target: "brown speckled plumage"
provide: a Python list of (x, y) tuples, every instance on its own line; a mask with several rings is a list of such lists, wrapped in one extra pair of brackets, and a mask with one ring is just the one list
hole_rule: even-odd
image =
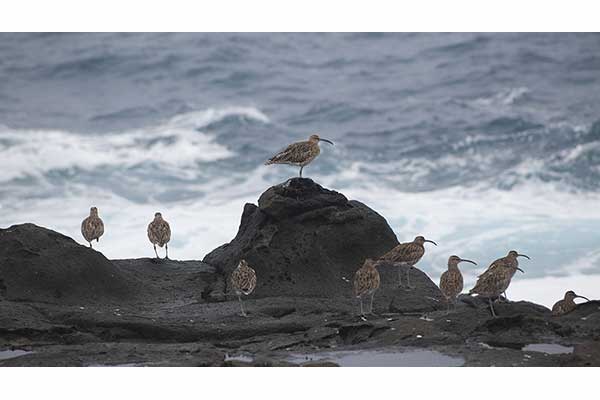
[(103, 235), (104, 231), (104, 225), (102, 219), (98, 215), (98, 211), (96, 207), (91, 207), (90, 211), (90, 215), (82, 221), (81, 228), (81, 232), (86, 241), (88, 241), (90, 248), (92, 247), (92, 241), (95, 240), (99, 243), (99, 238)]
[(150, 241), (153, 245), (155, 252), (157, 258), (159, 258), (156, 246), (165, 247), (166, 254), (165, 258), (168, 259), (168, 243), (171, 238), (171, 230), (169, 225), (167, 221), (163, 219), (161, 213), (156, 213), (154, 219), (148, 226), (147, 231), (148, 237)]
[(552, 309), (552, 313), (554, 316), (558, 316), (566, 314), (572, 311), (577, 307), (577, 303), (573, 300), (576, 298), (582, 298), (588, 301), (590, 300), (583, 296), (578, 295), (573, 291), (566, 291), (564, 298), (555, 303)]
[(367, 313), (372, 314), (374, 292), (380, 287), (380, 276), (375, 266), (375, 264), (372, 259), (368, 259), (364, 262), (363, 266), (356, 271), (354, 279), (354, 295), (360, 299), (360, 305), (361, 315), (364, 316), (363, 301), (363, 296), (371, 296), (370, 304)]
[[(403, 264), (412, 267), (422, 258), (425, 252), (424, 243), (427, 242), (437, 245), (436, 243), (421, 236), (417, 236), (412, 242), (400, 243), (381, 257), (379, 261), (384, 261)], [(407, 286), (410, 287), (410, 267), (407, 271)], [(399, 286), (402, 286), (402, 279), (399, 269)]]
[(519, 270), (523, 272), (518, 266), (519, 265), (517, 257), (522, 256), (528, 258), (528, 256), (519, 253), (511, 249), (507, 256), (498, 259), (491, 263), (487, 270), (479, 276), (474, 288), (470, 290), (470, 294), (474, 293), (489, 299), (490, 308), (493, 316), (496, 316), (495, 312), (491, 303), (492, 299), (498, 298), (508, 287), (516, 271)]
[(246, 260), (241, 260), (236, 269), (231, 273), (231, 284), (237, 296), (240, 303), (241, 311), (241, 316), (247, 316), (244, 309), (241, 297), (242, 294), (247, 295), (251, 294), (256, 287), (257, 279), (255, 270), (249, 266)]
[(299, 176), (302, 177), (302, 172), (303, 168), (315, 159), (320, 153), (319, 141), (324, 141), (328, 143), (333, 144), (330, 140), (320, 138), (317, 134), (309, 136), (311, 137), (306, 141), (298, 142), (292, 144), (268, 160), (264, 165), (279, 164), (286, 164), (298, 166), (300, 167), (300, 171)]
[(458, 263), (463, 262), (468, 262), (476, 265), (476, 263), (470, 260), (463, 259), (453, 254), (448, 260), (448, 270), (443, 273), (440, 278), (440, 289), (448, 304), (448, 308), (450, 307), (450, 303), (456, 303), (456, 297), (463, 291), (463, 277), (461, 272), (458, 267)]

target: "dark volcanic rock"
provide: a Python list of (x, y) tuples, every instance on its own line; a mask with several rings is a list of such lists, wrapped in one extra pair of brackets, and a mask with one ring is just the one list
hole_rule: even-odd
[(368, 257), (379, 257), (398, 243), (396, 237), (383, 217), (360, 202), (347, 200), (342, 194), (325, 189), (311, 180), (304, 178), (293, 178), (269, 189), (259, 198), (258, 207), (252, 204), (245, 205), (238, 234), (233, 241), (214, 250), (204, 258), (204, 262), (214, 266), (227, 278), (242, 257), (257, 271), (258, 282), (254, 296), (259, 297), (284, 295), (289, 296), (310, 296), (325, 297), (350, 296), (354, 273)]
[(131, 297), (137, 286), (132, 278), (124, 274), (99, 252), (78, 244), (70, 238), (56, 232), (31, 224), (23, 224), (0, 230), (0, 298), (7, 300), (32, 301), (59, 303), (83, 303), (126, 299)]

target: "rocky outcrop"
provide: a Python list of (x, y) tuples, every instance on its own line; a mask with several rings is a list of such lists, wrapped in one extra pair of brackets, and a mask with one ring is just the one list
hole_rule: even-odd
[[(497, 318), (492, 318), (485, 300), (463, 294), (449, 313), (436, 285), (418, 267), (411, 270), (412, 291), (397, 287), (399, 267), (404, 277), (406, 266), (380, 263), (381, 287), (375, 296), (375, 315), (364, 319), (357, 315), (358, 303), (351, 295), (353, 274), (366, 257), (379, 257), (398, 242), (384, 219), (366, 206), (320, 186), (308, 179), (294, 179), (265, 191), (256, 205), (246, 205), (237, 237), (207, 255), (204, 262), (147, 259), (107, 260), (102, 254), (56, 232), (30, 224), (16, 225), (0, 232), (0, 366), (38, 365), (220, 365), (297, 365), (289, 361), (290, 352), (313, 351), (427, 349), (450, 355), (474, 366), (523, 366), (600, 365), (600, 301), (582, 304), (566, 316), (554, 317), (548, 308), (524, 301), (495, 303)], [(226, 279), (241, 257), (246, 258), (258, 273), (257, 292), (244, 299), (249, 318), (240, 317), (237, 299), (227, 296)], [(536, 351), (540, 344), (562, 352), (549, 354)], [(12, 349), (32, 351), (10, 359)]]
[(84, 303), (104, 301), (121, 301), (135, 296), (138, 285), (134, 278), (122, 272), (100, 253), (85, 246), (80, 245), (70, 238), (59, 233), (31, 224), (22, 224), (0, 230), (0, 298), (7, 300), (30, 301), (61, 303)]
[(203, 261), (214, 266), (227, 277), (243, 257), (257, 272), (258, 281), (255, 293), (255, 297), (277, 296), (281, 295), (323, 297), (350, 296), (354, 273), (368, 257), (378, 257), (397, 244), (396, 237), (384, 218), (368, 207), (357, 201), (349, 201), (343, 194), (325, 189), (311, 180), (304, 178), (293, 178), (284, 183), (270, 188), (259, 197), (258, 206), (246, 203), (238, 233), (232, 241), (216, 249), (206, 256)]

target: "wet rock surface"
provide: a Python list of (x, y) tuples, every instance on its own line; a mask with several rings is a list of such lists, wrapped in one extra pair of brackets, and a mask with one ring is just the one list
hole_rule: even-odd
[[(264, 193), (257, 206), (246, 205), (238, 234), (232, 242), (211, 252), (202, 262), (148, 259), (108, 260), (100, 253), (52, 231), (28, 223), (0, 230), (0, 353), (0, 366), (85, 366), (108, 365), (164, 366), (331, 366), (364, 361), (364, 365), (381, 360), (408, 360), (416, 365), (452, 362), (446, 365), (501, 366), (600, 366), (600, 301), (580, 305), (570, 314), (554, 318), (546, 307), (527, 302), (495, 303), (498, 318), (492, 318), (484, 300), (464, 295), (449, 313), (434, 283), (416, 267), (410, 272), (414, 289), (397, 288), (398, 265), (380, 265), (382, 287), (375, 297), (375, 314), (366, 320), (356, 315), (359, 303), (351, 295), (352, 277), (364, 258), (381, 255), (398, 242), (384, 219), (366, 206), (325, 189), (307, 179), (293, 179)], [(245, 299), (249, 318), (240, 317), (238, 300), (228, 295), (227, 276), (240, 257), (246, 257), (258, 274), (257, 292)]]

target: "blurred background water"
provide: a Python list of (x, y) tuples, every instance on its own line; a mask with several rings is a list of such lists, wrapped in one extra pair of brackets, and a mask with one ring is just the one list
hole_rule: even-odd
[(335, 142), (334, 147), (323, 144), (320, 157), (305, 170), (305, 176), (371, 206), (388, 220), (401, 242), (422, 234), (440, 243), (419, 264), (436, 281), (451, 253), (479, 261), (479, 268), (464, 267), (468, 286), (489, 262), (514, 248), (533, 257), (521, 263), (527, 273), (514, 281), (515, 294), (549, 303), (544, 294), (552, 284), (558, 292), (583, 285), (582, 295), (600, 297), (600, 35), (596, 34), (0, 34), (0, 227), (29, 221), (64, 232), (83, 243), (78, 227), (92, 205), (98, 206), (107, 230), (97, 248), (110, 258), (153, 256), (145, 228), (158, 209), (173, 226), (172, 257), (197, 259), (235, 236), (244, 202), (254, 202), (265, 189), (297, 174), (297, 167), (261, 165), (274, 152), (315, 132)]

